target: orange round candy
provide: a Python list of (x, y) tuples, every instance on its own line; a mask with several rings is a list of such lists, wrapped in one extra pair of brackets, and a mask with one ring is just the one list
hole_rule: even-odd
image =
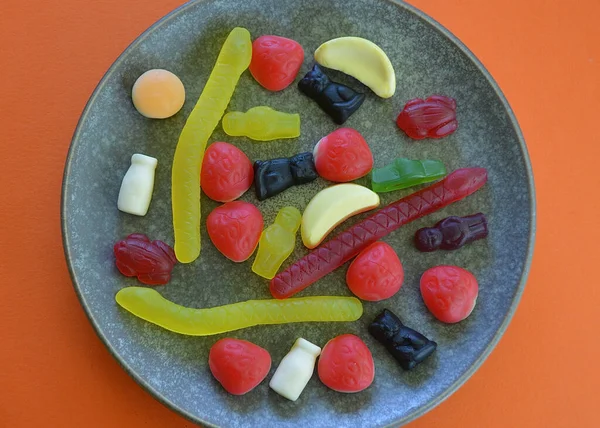
[(404, 277), (403, 267), (400, 260), (392, 247), (383, 242), (379, 241), (370, 245), (360, 253), (351, 264), (347, 272), (346, 279), (347, 284), (351, 291), (358, 297), (363, 300), (372, 301), (378, 301), (386, 299), (393, 296), (401, 288)]
[(146, 117), (156, 119), (162, 119), (170, 117), (176, 114), (183, 106), (185, 99), (185, 89), (181, 81), (176, 75), (169, 71), (162, 69), (152, 69), (142, 74), (136, 81), (132, 90), (132, 100), (135, 107), (139, 113)]
[(370, 351), (365, 343), (357, 336), (350, 334), (345, 334), (328, 341), (322, 351), (318, 363), (318, 374), (321, 381), (328, 387), (338, 392), (353, 393), (361, 391), (369, 387), (374, 379), (375, 371), (374, 362)]

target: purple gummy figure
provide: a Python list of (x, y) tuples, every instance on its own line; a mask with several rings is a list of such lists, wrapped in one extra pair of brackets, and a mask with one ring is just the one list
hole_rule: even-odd
[(466, 217), (450, 216), (440, 221), (433, 227), (419, 229), (415, 235), (415, 244), (418, 249), (423, 252), (431, 252), (439, 249), (446, 250), (454, 250), (460, 248), (468, 243), (487, 237), (488, 233), (487, 222), (485, 215), (481, 213), (477, 213)]

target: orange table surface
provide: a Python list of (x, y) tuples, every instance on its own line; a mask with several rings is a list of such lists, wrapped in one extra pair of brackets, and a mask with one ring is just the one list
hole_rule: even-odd
[[(439, 427), (597, 427), (598, 388), (600, 384), (599, 319), (600, 281), (593, 268), (599, 263), (600, 161), (600, 4), (599, 0), (410, 0), (412, 4), (426, 12), (459, 37), (483, 62), (504, 91), (521, 125), (531, 155), (537, 190), (537, 239), (529, 280), (516, 315), (496, 349), (471, 379), (451, 397), (423, 417), (409, 424), (410, 428)], [(1, 215), (0, 300), (0, 427), (184, 427), (193, 425), (155, 400), (124, 372), (96, 336), (75, 295), (63, 255), (59, 214), (63, 168), (73, 131), (87, 99), (108, 67), (136, 36), (162, 16), (181, 4), (183, 0), (0, 0), (0, 211)]]

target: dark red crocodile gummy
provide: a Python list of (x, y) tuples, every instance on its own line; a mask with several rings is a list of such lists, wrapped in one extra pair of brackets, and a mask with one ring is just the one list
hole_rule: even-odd
[(487, 172), (485, 168), (463, 168), (455, 171), (440, 181), (419, 191), (394, 202), (343, 232), (323, 245), (314, 250), (274, 277), (269, 285), (272, 296), (279, 299), (287, 298), (301, 291), (316, 281), (337, 268), (356, 255), (366, 247), (407, 223), (436, 211), (450, 204), (460, 200), (475, 192), (487, 182)]

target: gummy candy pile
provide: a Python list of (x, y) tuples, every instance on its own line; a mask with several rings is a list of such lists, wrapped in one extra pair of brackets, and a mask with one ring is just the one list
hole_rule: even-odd
[[(261, 141), (300, 138), (300, 113), (278, 111), (268, 106), (255, 106), (245, 112), (226, 111), (240, 77), (247, 69), (262, 88), (284, 94), (297, 77), (304, 60), (304, 49), (296, 40), (265, 34), (252, 41), (248, 30), (237, 27), (230, 32), (200, 96), (181, 131), (172, 162), (171, 187), (174, 247), (140, 233), (132, 234), (114, 245), (115, 264), (120, 272), (150, 286), (167, 285), (177, 264), (191, 263), (200, 257), (200, 192), (221, 204), (206, 217), (207, 233), (216, 249), (232, 262), (244, 263), (256, 252), (251, 271), (268, 281), (273, 299), (244, 301), (218, 307), (198, 309), (183, 307), (164, 299), (155, 288), (125, 287), (116, 294), (116, 303), (132, 314), (175, 333), (197, 336), (209, 336), (260, 325), (308, 322), (346, 322), (358, 320), (363, 314), (362, 302), (388, 300), (402, 288), (405, 268), (393, 247), (379, 240), (398, 228), (471, 195), (487, 183), (487, 170), (475, 167), (458, 169), (448, 174), (442, 160), (399, 158), (377, 168), (367, 140), (356, 129), (341, 127), (320, 139), (311, 152), (253, 162), (236, 146), (226, 142), (207, 144), (219, 122), (227, 135)], [(296, 86), (339, 126), (359, 110), (368, 95), (331, 80), (324, 70), (332, 68), (355, 78), (384, 100), (395, 94), (396, 77), (391, 60), (378, 45), (361, 37), (341, 37), (324, 42), (314, 53), (316, 63)], [(316, 365), (319, 378), (328, 387), (341, 393), (356, 393), (367, 389), (375, 378), (375, 364), (369, 348), (360, 337), (346, 333), (331, 339), (322, 348), (300, 337), (279, 364), (268, 386), (291, 401), (297, 400), (313, 374)], [(420, 288), (424, 306), (442, 323), (457, 323), (468, 317), (475, 307), (479, 288), (475, 276), (462, 266), (434, 265), (422, 274)], [(269, 351), (247, 341), (225, 337), (212, 345), (208, 361), (211, 372), (229, 394), (247, 394), (264, 380), (272, 367)], [(409, 100), (397, 116), (396, 125), (413, 140), (444, 138), (457, 130), (456, 101), (448, 96), (435, 95)], [(367, 331), (390, 352), (404, 370), (411, 370), (426, 360), (437, 348), (436, 342), (406, 326), (387, 308), (374, 319)], [(151, 119), (163, 119), (177, 114), (185, 102), (185, 87), (179, 78), (167, 70), (153, 69), (141, 74), (132, 89), (132, 103), (139, 113)], [(419, 251), (455, 250), (488, 236), (488, 224), (483, 212), (464, 217), (452, 216), (415, 232), (414, 243)], [(122, 212), (143, 217), (150, 208), (158, 159), (136, 152), (123, 179), (117, 205)], [(265, 226), (259, 206), (238, 199), (253, 186), (259, 202), (320, 178), (334, 184), (316, 193), (305, 208), (282, 205), (273, 223)], [(357, 297), (325, 296), (289, 298), (352, 259), (346, 275), (347, 288)], [(332, 230), (353, 216), (379, 207), (381, 193), (423, 185), (418, 191), (391, 203), (327, 241)], [(296, 246), (298, 231), (310, 253), (279, 271)], [(365, 176), (370, 177), (371, 188), (351, 182)]]

